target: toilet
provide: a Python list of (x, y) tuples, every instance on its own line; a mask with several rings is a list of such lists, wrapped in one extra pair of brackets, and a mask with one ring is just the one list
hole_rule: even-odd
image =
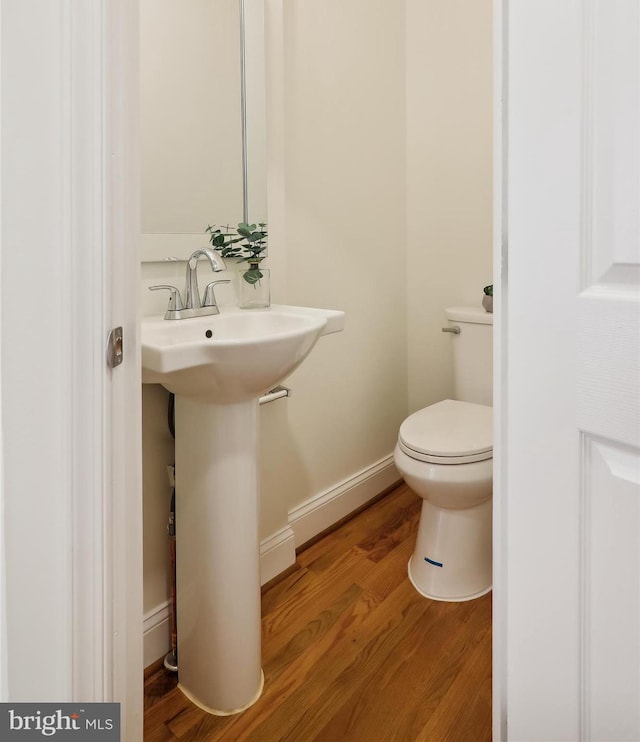
[(408, 485), (423, 501), (415, 548), (408, 565), (409, 579), (418, 592), (427, 598), (454, 602), (474, 599), (490, 591), (492, 586), (492, 343), (493, 315), (474, 307), (454, 307), (444, 310), (449, 324), (442, 330), (450, 334), (453, 352), (454, 380), (454, 399), (446, 399), (413, 413), (401, 424), (394, 456), (396, 467)]

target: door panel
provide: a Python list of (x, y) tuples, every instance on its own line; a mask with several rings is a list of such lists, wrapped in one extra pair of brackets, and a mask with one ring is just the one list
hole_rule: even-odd
[(508, 59), (506, 229), (508, 256), (502, 279), (507, 369), (502, 391), (505, 426), (506, 475), (495, 502), (506, 525), (502, 588), (506, 601), (506, 666), (504, 677), (508, 739), (535, 742), (640, 740), (640, 4), (635, 0), (526, 0), (508, 4)]
[(640, 451), (614, 442), (585, 436), (583, 461), (584, 550), (583, 554), (584, 598), (582, 609), (584, 618), (583, 653), (585, 700), (585, 737), (589, 739), (611, 742), (640, 739), (640, 592), (640, 542), (638, 538), (640, 519), (640, 499), (637, 492), (640, 482)]
[(579, 332), (578, 355), (578, 425), (580, 429), (633, 443), (640, 429), (640, 411), (637, 401), (637, 389), (640, 378), (640, 365), (637, 348), (639, 332), (640, 248), (640, 5), (634, 0), (586, 0), (584, 4), (584, 126), (582, 274), (582, 288), (578, 302)]
[(585, 275), (584, 289), (595, 285), (630, 290), (638, 290), (640, 275), (638, 257), (640, 234), (639, 194), (640, 142), (637, 134), (640, 129), (640, 64), (638, 42), (640, 7), (635, 0), (586, 0), (584, 9), (585, 25), (585, 144), (586, 225), (584, 246), (590, 271)]

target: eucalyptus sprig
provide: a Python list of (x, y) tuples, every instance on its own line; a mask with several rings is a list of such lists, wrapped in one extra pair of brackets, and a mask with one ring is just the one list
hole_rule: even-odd
[(252, 264), (257, 264), (263, 260), (266, 256), (265, 252), (267, 248), (267, 227), (266, 223), (259, 223), (256, 229), (256, 224), (239, 223), (237, 229), (237, 233), (244, 239), (244, 243), (240, 246), (244, 250), (243, 259)]
[(240, 242), (243, 238), (232, 233), (232, 228), (228, 225), (221, 227), (217, 227), (214, 225), (209, 225), (205, 230), (209, 235), (209, 240), (214, 250), (219, 251), (223, 258), (230, 257), (240, 257), (241, 251), (239, 247), (233, 247), (234, 243)]
[(267, 241), (267, 223), (249, 224), (241, 221), (235, 229), (228, 226), (220, 227), (209, 225), (206, 230), (209, 235), (209, 239), (214, 249), (220, 252), (222, 258), (236, 258), (238, 262), (249, 262), (250, 268), (242, 274), (244, 280), (251, 284), (257, 283), (263, 276), (258, 264), (266, 257)]

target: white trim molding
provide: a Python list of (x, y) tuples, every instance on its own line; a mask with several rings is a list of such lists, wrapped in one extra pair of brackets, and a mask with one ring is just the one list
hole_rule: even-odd
[(69, 276), (69, 303), (64, 326), (70, 334), (71, 372), (67, 394), (71, 410), (70, 437), (73, 454), (71, 500), (73, 519), (72, 549), (73, 639), (73, 665), (72, 698), (106, 700), (110, 693), (110, 584), (107, 539), (112, 523), (107, 514), (108, 491), (105, 485), (104, 451), (109, 449), (108, 418), (109, 378), (104, 355), (104, 331), (109, 309), (103, 265), (109, 248), (105, 230), (109, 187), (104, 149), (105, 81), (108, 58), (102, 3), (98, 0), (92, 2), (63, 4), (69, 33), (68, 48), (64, 49), (62, 114), (64, 119), (63, 143), (66, 174), (65, 218), (68, 222), (69, 251), (64, 259)]
[(143, 655), (144, 667), (147, 668), (156, 661), (164, 656), (170, 651), (171, 641), (171, 625), (170, 620), (171, 616), (170, 601), (165, 601), (144, 614), (143, 621)]
[(122, 739), (141, 740), (143, 729), (143, 644), (139, 621), (143, 612), (142, 557), (141, 395), (140, 345), (139, 178), (139, 131), (138, 118), (139, 96), (139, 5), (138, 0), (102, 0), (107, 34), (106, 97), (104, 124), (106, 132), (104, 154), (108, 164), (109, 206), (105, 220), (109, 244), (105, 269), (110, 311), (103, 338), (111, 328), (122, 326), (124, 341), (124, 362), (110, 373), (109, 416), (109, 445), (105, 453), (108, 502), (107, 516), (112, 525), (106, 547), (109, 571), (110, 627), (108, 668), (110, 677), (109, 699), (121, 703)]
[[(5, 572), (6, 568), (5, 547), (5, 503), (4, 472), (4, 457), (2, 397), (2, 304), (0, 301), (0, 702), (5, 702), (8, 697), (7, 633), (6, 608), (6, 591)], [(2, 212), (0, 208), (0, 287), (2, 283), (2, 260), (3, 246)], [(0, 91), (0, 121), (2, 121), (3, 105), (2, 96)], [(2, 37), (2, 8), (0, 4), (0, 40)], [(3, 203), (2, 196), (2, 178), (0, 178), (0, 204)], [(1, 57), (0, 58), (0, 81), (4, 68)], [(0, 173), (2, 173), (2, 149), (0, 145)]]
[(393, 461), (393, 455), (391, 454), (343, 481), (306, 501), (289, 511), (289, 523), (295, 535), (296, 548), (301, 546), (377, 496), (401, 480)]
[(261, 585), (265, 584), (280, 574), (286, 569), (295, 563), (296, 558), (295, 547), (296, 549), (295, 535), (291, 527), (287, 526), (261, 542), (260, 547), (260, 565)]
[(508, 0), (493, 0), (493, 232), (493, 274), (494, 296), (493, 361), (493, 438), (494, 442), (493, 481), (493, 547), (492, 690), (492, 737), (495, 742), (507, 742), (507, 664), (506, 647), (508, 566), (506, 525), (507, 521), (507, 464), (508, 436), (506, 399), (508, 371), (507, 361), (508, 297), (507, 187), (508, 101), (507, 97), (508, 85), (507, 71), (508, 55)]

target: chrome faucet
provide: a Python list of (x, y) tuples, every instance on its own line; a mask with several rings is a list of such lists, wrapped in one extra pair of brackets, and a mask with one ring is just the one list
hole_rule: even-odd
[(177, 288), (171, 285), (155, 285), (148, 288), (152, 290), (166, 289), (170, 291), (169, 305), (163, 318), (175, 320), (193, 317), (218, 314), (219, 310), (215, 298), (214, 290), (216, 285), (222, 283), (230, 283), (229, 280), (214, 281), (208, 284), (205, 292), (204, 301), (201, 301), (197, 278), (197, 267), (199, 258), (203, 256), (207, 258), (214, 272), (224, 271), (226, 267), (223, 259), (210, 248), (204, 247), (193, 252), (187, 262), (185, 284), (184, 297), (184, 303)]
[(198, 286), (197, 275), (197, 271), (198, 259), (202, 256), (208, 258), (213, 272), (218, 272), (226, 269), (223, 259), (215, 254), (211, 248), (205, 247), (194, 251), (187, 262), (185, 285), (185, 292), (184, 309), (198, 309), (202, 307)]

